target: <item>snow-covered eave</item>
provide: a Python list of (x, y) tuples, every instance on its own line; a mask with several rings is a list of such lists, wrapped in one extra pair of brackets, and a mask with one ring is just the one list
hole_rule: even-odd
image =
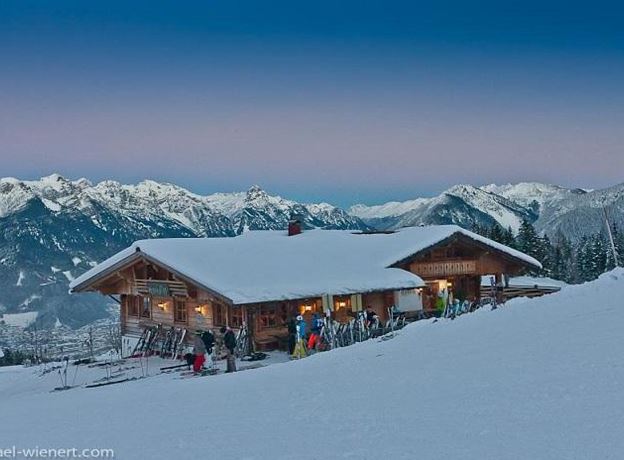
[(502, 244), (463, 229), (458, 226), (455, 232), (436, 241), (431, 242), (430, 244), (415, 251), (389, 264), (388, 267), (396, 267), (412, 260), (429, 251), (437, 246), (444, 245), (459, 237), (463, 237), (470, 240), (474, 243), (496, 251), (503, 256), (523, 266), (530, 266), (533, 268), (543, 269), (542, 264), (534, 258), (526, 254)]
[(88, 291), (93, 284), (104, 279), (129, 264), (141, 258), (141, 254), (133, 245), (112, 256), (84, 273), (69, 283), (69, 292), (70, 294)]
[[(567, 283), (547, 278), (542, 279), (537, 277), (533, 278), (521, 276), (517, 278), (512, 277), (508, 281), (508, 287), (516, 289), (536, 289), (554, 291), (558, 291), (567, 286)], [(490, 278), (493, 275), (487, 275), (481, 277), (481, 287), (488, 287), (491, 285)]]
[[(377, 274), (373, 273), (369, 277), (372, 281), (365, 277), (359, 280), (353, 280), (342, 287), (314, 287), (289, 291), (285, 289), (283, 294), (277, 294), (255, 295), (242, 292), (225, 294), (213, 286), (209, 286), (159, 258), (141, 249), (141, 240), (121, 251), (80, 276), (70, 283), (70, 294), (97, 290), (96, 284), (108, 278), (115, 273), (140, 260), (144, 260), (154, 264), (176, 275), (179, 279), (206, 291), (232, 305), (244, 305), (257, 303), (274, 302), (315, 298), (330, 294), (335, 296), (342, 295), (364, 294), (397, 290), (421, 288), (425, 286), (425, 282), (418, 276), (397, 268), (379, 268)], [(376, 280), (381, 277), (381, 272), (393, 272), (396, 279), (392, 279), (381, 282)]]
[(511, 282), (510, 282), (508, 286), (509, 288), (520, 289), (537, 289), (547, 291), (560, 291), (562, 288), (559, 286), (545, 285), (535, 284), (531, 285), (527, 284), (515, 284)]
[(364, 289), (359, 288), (348, 289), (350, 288), (339, 289), (335, 289), (330, 292), (324, 291), (312, 291), (304, 293), (291, 294), (280, 297), (272, 296), (243, 298), (235, 299), (233, 306), (238, 306), (251, 305), (261, 303), (306, 300), (307, 299), (320, 298), (326, 295), (337, 296), (343, 296), (361, 294), (371, 294), (410, 289), (422, 288), (426, 286), (424, 282), (417, 282), (416, 279), (414, 283), (403, 283)]

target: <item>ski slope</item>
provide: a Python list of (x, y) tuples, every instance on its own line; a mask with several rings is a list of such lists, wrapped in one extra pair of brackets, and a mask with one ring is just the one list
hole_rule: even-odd
[(165, 375), (98, 389), (75, 389), (60, 393), (36, 390), (18, 378), (33, 378), (30, 370), (0, 370), (0, 411), (2, 418), (0, 444), (48, 447), (102, 447), (115, 449), (117, 459), (378, 459), (616, 459), (624, 457), (624, 363), (621, 352), (624, 313), (620, 300), (624, 289), (624, 269), (618, 269), (589, 284), (564, 287), (560, 293), (537, 299), (516, 299), (497, 311), (482, 310), (452, 320), (413, 323), (387, 342), (372, 341), (302, 359), (235, 374), (177, 380)]

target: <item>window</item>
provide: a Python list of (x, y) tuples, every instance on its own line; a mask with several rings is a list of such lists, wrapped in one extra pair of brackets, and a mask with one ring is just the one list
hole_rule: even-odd
[(226, 313), (225, 306), (219, 303), (215, 302), (212, 306), (213, 306), (213, 324), (216, 326), (222, 326), (226, 325)]
[(235, 307), (231, 309), (230, 323), (230, 327), (237, 328), (238, 328), (242, 327), (243, 323), (243, 317), (242, 308), (240, 307)]
[(142, 298), (141, 307), (141, 317), (147, 318), (151, 318), (152, 302), (150, 297), (137, 297), (140, 301)]
[(275, 305), (270, 306), (262, 305), (259, 310), (258, 321), (260, 328), (269, 328), (278, 326), (280, 324), (279, 319), (277, 314), (277, 310)]
[(347, 310), (351, 310), (351, 301), (350, 297), (344, 296), (342, 297), (334, 297), (334, 310), (337, 311), (344, 309)]
[(174, 299), (174, 322), (185, 323), (187, 322), (187, 306), (185, 300)]
[(350, 297), (346, 296), (339, 297), (334, 297), (334, 317), (337, 321), (342, 322), (348, 322), (351, 318), (351, 301)]
[(127, 312), (128, 316), (133, 316), (138, 317), (140, 309), (141, 297), (137, 296), (126, 296), (126, 302)]

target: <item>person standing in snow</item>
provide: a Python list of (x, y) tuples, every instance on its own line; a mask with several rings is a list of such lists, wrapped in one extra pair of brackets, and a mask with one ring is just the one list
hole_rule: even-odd
[(303, 316), (298, 314), (297, 319), (297, 334), (299, 339), (304, 340), (305, 340), (306, 335), (306, 331), (307, 325)]
[(437, 297), (436, 304), (436, 316), (440, 317), (444, 316), (444, 312), (446, 308), (446, 303), (443, 292), (439, 290)]
[(377, 318), (377, 315), (371, 306), (370, 305), (366, 307), (366, 326), (369, 328), (373, 326), (374, 325)]
[(460, 303), (459, 299), (455, 298), (452, 303), (450, 307), (450, 315), (451, 319), (453, 319), (460, 314)]
[(205, 359), (206, 347), (201, 337), (202, 331), (198, 330), (193, 338), (193, 355), (194, 353), (193, 372), (197, 373), (201, 372)]
[(214, 334), (210, 330), (206, 330), (201, 334), (201, 338), (206, 348), (206, 354), (208, 355), (207, 359), (209, 362), (208, 367), (213, 368), (214, 361), (213, 360), (212, 355), (214, 344)]
[(293, 359), (299, 359), (307, 356), (305, 341), (305, 337), (306, 325), (305, 321), (302, 315), (298, 315), (296, 318), (296, 333), (297, 339), (295, 347), (292, 356)]
[(220, 331), (223, 335), (224, 344), (226, 348), (227, 352), (227, 366), (226, 371), (227, 373), (236, 372), (235, 350), (236, 346), (236, 338), (234, 333), (231, 328), (223, 326)]
[(293, 355), (297, 340), (297, 325), (295, 317), (291, 317), (287, 323), (288, 337), (288, 343), (289, 355)]

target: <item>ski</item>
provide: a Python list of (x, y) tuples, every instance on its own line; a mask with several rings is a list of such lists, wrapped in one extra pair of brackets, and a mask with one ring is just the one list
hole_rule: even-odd
[(85, 386), (85, 388), (95, 388), (104, 386), (117, 384), (122, 383), (133, 380), (135, 380), (135, 378), (126, 378), (124, 379), (118, 380), (99, 383), (90, 384)]
[(174, 360), (177, 360), (179, 357), (183, 347), (184, 340), (186, 336), (187, 330), (182, 328), (179, 340), (176, 342), (175, 353), (173, 357)]
[(223, 372), (218, 369), (205, 369), (198, 373), (197, 373), (193, 371), (183, 372), (176, 378), (179, 379), (186, 379), (191, 378), (208, 376), (212, 375), (216, 375)]
[(186, 364), (180, 364), (171, 366), (161, 367), (160, 370), (162, 371), (176, 369), (188, 366), (188, 364), (184, 363)]

